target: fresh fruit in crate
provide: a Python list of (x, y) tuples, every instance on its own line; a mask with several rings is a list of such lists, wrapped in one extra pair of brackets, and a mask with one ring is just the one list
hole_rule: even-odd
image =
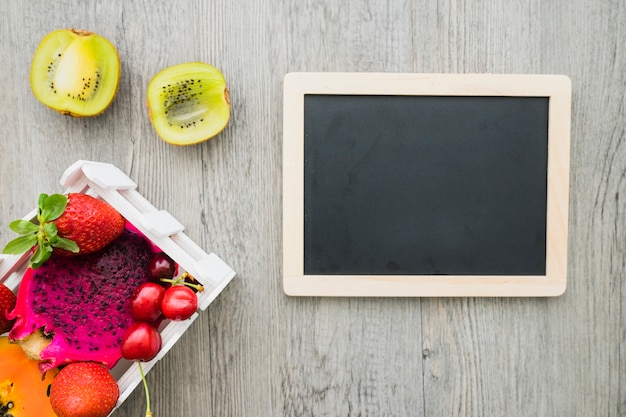
[(124, 231), (125, 220), (118, 211), (106, 202), (89, 195), (80, 193), (71, 193), (67, 195), (55, 194), (50, 195), (41, 194), (38, 200), (37, 223), (22, 219), (11, 222), (9, 228), (21, 235), (7, 244), (4, 249), (4, 254), (21, 254), (36, 248), (29, 265), (35, 269), (49, 259), (53, 251), (59, 255), (88, 254), (98, 251), (106, 246), (119, 236)]
[(0, 335), (7, 332), (13, 327), (14, 320), (8, 319), (7, 314), (14, 309), (16, 302), (17, 298), (15, 294), (7, 287), (4, 284), (0, 283)]
[(174, 285), (166, 290), (163, 297), (161, 309), (165, 317), (171, 320), (185, 320), (191, 317), (198, 307), (198, 301), (196, 293), (192, 289), (185, 285)]
[(116, 381), (105, 367), (93, 362), (76, 362), (63, 367), (51, 384), (49, 401), (54, 411), (58, 417), (105, 417), (113, 410), (119, 397), (120, 392)]
[[(203, 287), (187, 272), (176, 278), (168, 278), (164, 275), (155, 274), (149, 263), (148, 274), (152, 279), (160, 276), (159, 281), (170, 286), (166, 289), (160, 284), (152, 281), (142, 284), (135, 292), (131, 298), (130, 302), (131, 314), (135, 320), (147, 322), (158, 328), (159, 319), (165, 318), (176, 321), (185, 320), (191, 317), (198, 308), (198, 300), (196, 292), (203, 291)], [(161, 258), (163, 254), (157, 253), (155, 257)]]
[(189, 273), (186, 272), (173, 279), (161, 278), (160, 281), (171, 285), (165, 291), (161, 304), (161, 310), (164, 316), (168, 319), (176, 321), (185, 320), (190, 318), (198, 308), (198, 299), (196, 293), (204, 290), (203, 286), (196, 281)]
[(121, 345), (121, 353), (123, 358), (130, 360), (138, 360), (146, 362), (151, 360), (157, 355), (161, 348), (162, 344), (161, 335), (155, 327), (145, 322), (135, 322), (128, 328), (124, 334)]
[[(61, 370), (51, 388), (49, 401), (58, 417), (106, 417), (119, 399), (119, 387), (108, 371), (122, 358), (137, 361), (147, 395), (149, 390), (140, 363), (155, 359), (163, 343), (158, 327), (164, 319), (183, 320), (191, 317), (198, 307), (198, 297), (194, 291), (202, 291), (203, 287), (186, 271), (179, 275), (178, 264), (145, 236), (112, 207), (103, 201), (85, 194), (73, 193), (66, 195), (40, 195), (36, 221), (19, 220), (11, 223), (11, 229), (22, 235), (5, 246), (5, 253), (21, 253), (30, 251), (30, 265), (22, 276), (16, 300), (7, 294), (6, 318), (11, 321), (9, 339), (14, 347), (45, 375), (52, 375)], [(102, 379), (97, 389), (87, 389), (91, 372), (96, 372), (95, 380)], [(148, 397), (146, 416), (152, 415)], [(114, 390), (106, 379), (112, 379), (116, 386)], [(93, 368), (83, 369), (86, 363)]]
[(143, 370), (141, 363), (152, 360), (157, 355), (161, 348), (162, 340), (160, 334), (154, 326), (144, 322), (136, 322), (126, 332), (123, 339), (121, 349), (123, 357), (128, 360), (136, 361), (139, 369), (146, 397), (146, 417), (152, 417), (149, 389)]
[[(79, 249), (78, 254), (88, 254), (97, 251), (108, 245), (124, 231), (125, 220), (119, 212), (106, 202), (86, 194), (78, 193), (67, 194), (67, 205), (62, 215), (54, 221), (60, 237), (70, 240), (75, 242)], [(74, 254), (60, 248), (60, 254), (70, 255)]]
[(224, 76), (218, 69), (211, 65), (200, 62), (190, 62), (167, 67), (154, 76), (148, 85), (147, 92), (147, 102), (150, 120), (157, 134), (166, 142), (176, 145), (190, 145), (205, 141), (215, 136), (225, 128), (230, 118), (230, 104), (228, 90)]
[(81, 256), (51, 256), (46, 263), (36, 269), (29, 268), (24, 275), (19, 288), (16, 307), (8, 317), (16, 319), (15, 323), (9, 334), (10, 339), (20, 344), (30, 356), (41, 361), (40, 368), (44, 371), (66, 363), (78, 361), (93, 361), (102, 363), (111, 369), (121, 358), (120, 346), (124, 332), (133, 322), (129, 301), (137, 287), (150, 280), (147, 274), (147, 265), (154, 251), (148, 240), (128, 226), (118, 238), (99, 251)]
[(30, 77), (31, 88), (36, 98), (45, 105), (64, 114), (74, 116), (94, 116), (102, 113), (111, 104), (117, 92), (120, 78), (121, 65), (118, 53), (114, 45), (102, 36), (85, 30), (63, 29), (51, 32), (42, 39), (35, 52), (31, 66)]
[(130, 309), (132, 315), (135, 320), (148, 322), (158, 324), (157, 322), (162, 315), (161, 306), (162, 300), (166, 289), (161, 284), (154, 282), (146, 282), (138, 287), (135, 291), (130, 300)]
[(155, 279), (166, 278), (173, 278), (177, 271), (176, 263), (164, 252), (156, 252), (153, 256), (149, 263), (148, 268), (148, 273), (151, 277)]
[(55, 369), (42, 376), (38, 369), (38, 363), (27, 357), (19, 346), (9, 343), (7, 336), (0, 336), (0, 416), (27, 417), (55, 417), (47, 394), (54, 377), (58, 373)]

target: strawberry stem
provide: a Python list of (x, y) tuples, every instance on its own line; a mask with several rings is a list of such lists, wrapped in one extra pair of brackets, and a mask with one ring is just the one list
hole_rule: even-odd
[(146, 399), (146, 417), (152, 417), (153, 413), (151, 412), (150, 403), (150, 396), (147, 382), (142, 368), (141, 361), (137, 361), (144, 388)]

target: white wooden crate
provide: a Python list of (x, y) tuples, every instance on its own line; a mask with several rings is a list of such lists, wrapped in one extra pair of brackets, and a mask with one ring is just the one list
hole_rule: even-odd
[[(159, 210), (136, 191), (137, 184), (115, 165), (98, 162), (79, 160), (65, 171), (60, 182), (65, 188), (65, 193), (85, 193), (106, 201), (119, 211), (127, 220), (172, 258), (179, 266), (179, 272), (188, 272), (204, 286), (204, 291), (198, 294), (199, 303), (198, 310), (190, 319), (182, 321), (165, 320), (160, 327), (163, 344), (162, 348), (154, 359), (141, 365), (145, 373), (148, 373), (155, 363), (165, 355), (198, 316), (198, 312), (205, 310), (235, 276), (235, 271), (215, 254), (206, 252), (201, 248), (184, 233), (184, 226), (167, 211)], [(111, 371), (119, 384), (120, 394), (116, 408), (124, 402), (131, 393), (141, 382), (141, 377), (137, 363), (122, 359)], [(0, 281), (15, 292), (28, 265), (28, 255), (13, 256), (0, 255)], [(23, 218), (29, 220), (36, 219), (36, 209)]]

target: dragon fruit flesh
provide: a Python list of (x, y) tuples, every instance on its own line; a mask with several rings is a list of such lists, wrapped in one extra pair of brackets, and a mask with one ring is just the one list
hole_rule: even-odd
[(20, 343), (27, 353), (38, 355), (42, 372), (73, 361), (97, 361), (111, 368), (121, 359), (120, 345), (124, 332), (133, 321), (130, 311), (129, 299), (136, 288), (148, 280), (147, 265), (154, 251), (149, 241), (129, 225), (117, 239), (103, 249), (93, 254), (74, 257), (53, 256), (41, 266), (34, 270), (29, 268), (23, 277), (18, 292), (17, 304), (9, 316), (17, 320), (9, 334), (10, 340)]

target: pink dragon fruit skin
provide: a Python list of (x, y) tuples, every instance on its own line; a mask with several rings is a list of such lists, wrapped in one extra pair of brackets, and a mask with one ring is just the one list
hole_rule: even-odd
[(82, 256), (71, 257), (53, 256), (36, 270), (28, 269), (20, 282), (16, 307), (9, 315), (16, 320), (8, 338), (19, 343), (41, 328), (47, 337), (53, 337), (48, 345), (39, 352), (40, 363), (39, 368), (43, 372), (63, 364), (76, 361), (93, 361), (102, 363), (111, 368), (121, 359), (120, 346), (123, 334), (133, 321), (130, 311), (129, 299), (136, 288), (150, 279), (147, 275), (147, 264), (155, 249), (147, 239), (141, 235), (132, 226), (127, 228), (120, 237), (99, 252)]

